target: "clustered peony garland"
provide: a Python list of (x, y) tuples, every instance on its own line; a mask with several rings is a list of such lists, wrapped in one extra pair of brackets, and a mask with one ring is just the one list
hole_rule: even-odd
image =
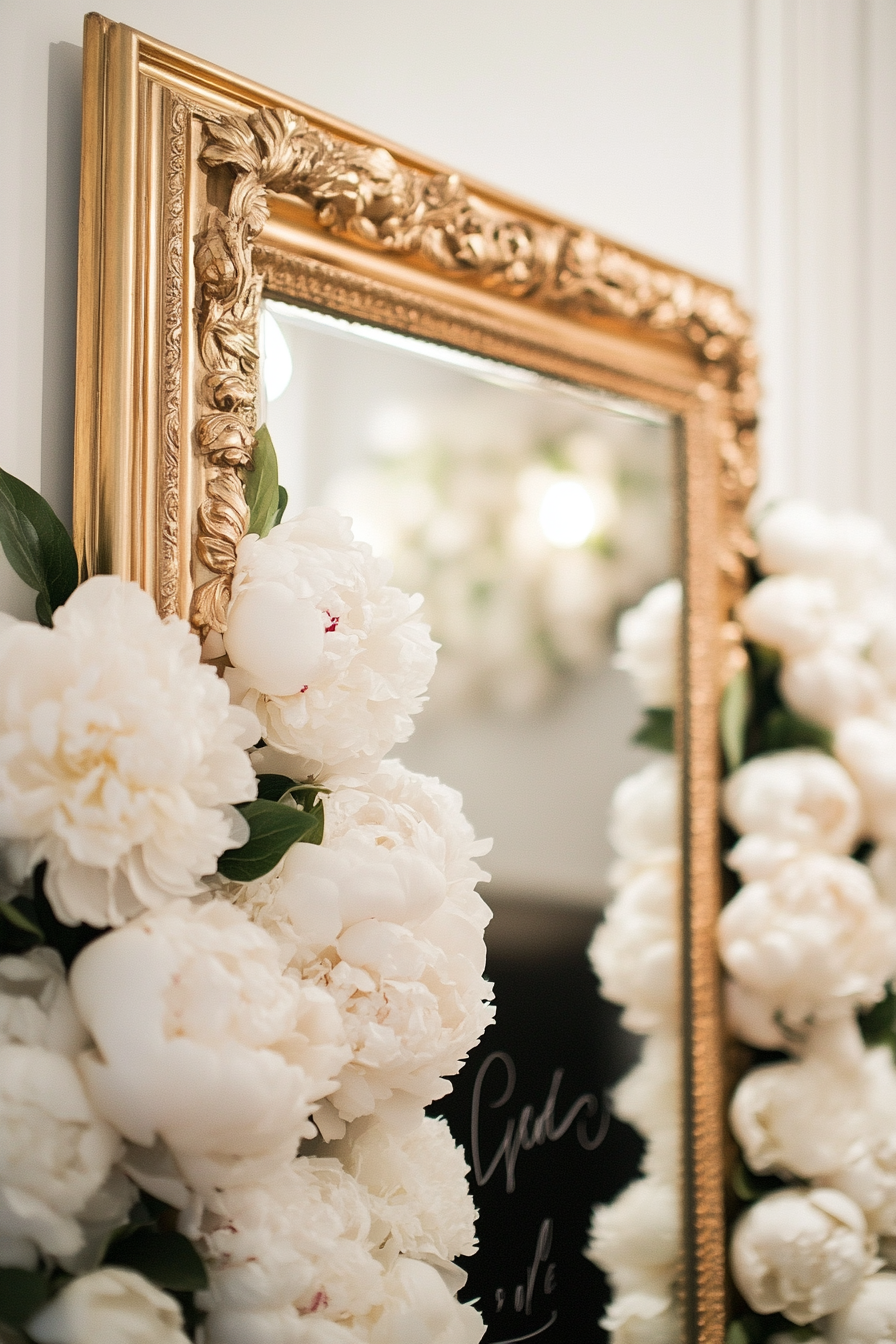
[[(613, 1110), (645, 1137), (642, 1174), (611, 1203), (595, 1207), (587, 1256), (607, 1273), (614, 1296), (601, 1323), (617, 1344), (678, 1344), (680, 1328), (675, 1286), (679, 1271), (680, 1089), (681, 1085), (679, 1019), (680, 830), (677, 762), (669, 753), (619, 784), (611, 803), (610, 840), (618, 856), (609, 876), (615, 893), (593, 938), (590, 955), (604, 998), (623, 1006), (622, 1025), (646, 1037), (640, 1061), (612, 1092)], [(654, 589), (620, 620), (617, 664), (630, 672), (648, 716), (638, 740), (672, 750), (671, 722), (675, 698), (682, 586), (674, 578)]]
[(78, 587), (72, 543), (41, 498), (6, 474), (0, 476), (0, 540), (16, 570), (37, 590), (39, 625), (5, 619), (0, 627), (0, 1339), (38, 1344), (478, 1344), (484, 1322), (472, 1306), (457, 1302), (464, 1275), (451, 1262), (476, 1248), (468, 1171), (444, 1121), (423, 1116), (493, 1017), (482, 934), (490, 913), (475, 890), (488, 844), (476, 841), (458, 795), (383, 755), (413, 730), (437, 648), (414, 613), (418, 603), (388, 584), (388, 566), (353, 540), (350, 523), (321, 508), (281, 524), (274, 458), (264, 440), (249, 481), (250, 533), (241, 544), (224, 642), (212, 637), (204, 654), (227, 665), (223, 676), (201, 659), (199, 641), (176, 619), (162, 620), (137, 585), (97, 576)]
[(896, 1078), (893, 997), (888, 983), (896, 976), (896, 895), (892, 883), (896, 814), (896, 551), (876, 523), (853, 514), (827, 515), (809, 503), (790, 502), (766, 512), (756, 528), (759, 576), (738, 610), (750, 657), (743, 739), (749, 759), (726, 780), (722, 811), (739, 838), (727, 859), (743, 883), (719, 919), (720, 952), (727, 972), (729, 1025), (744, 1042), (775, 1055), (745, 1073), (734, 1093), (729, 1117), (745, 1163), (735, 1178), (737, 1192), (748, 1205), (735, 1225), (731, 1246), (732, 1275), (751, 1312), (734, 1324), (735, 1341), (825, 1339), (838, 1344), (883, 1344), (896, 1336)]
[[(733, 832), (727, 863), (743, 884), (723, 910), (719, 926), (729, 1027), (757, 1053), (731, 1099), (730, 1121), (743, 1158), (732, 1179), (742, 1210), (732, 1233), (730, 1268), (747, 1307), (729, 1327), (729, 1344), (788, 1344), (800, 1340), (879, 1344), (896, 1340), (896, 1004), (890, 983), (896, 976), (896, 551), (875, 522), (853, 515), (830, 516), (808, 503), (790, 502), (767, 511), (757, 525), (758, 560), (755, 581), (739, 608), (749, 661), (723, 698), (721, 734), (729, 770), (722, 797), (723, 816)], [(675, 1196), (677, 1045), (668, 1028), (676, 1019), (674, 885), (655, 876), (674, 855), (674, 775), (669, 761), (659, 761), (619, 786), (610, 831), (621, 860), (613, 877), (619, 889), (594, 940), (593, 955), (605, 997), (625, 1005), (624, 1024), (647, 1035), (641, 1063), (615, 1090), (615, 1108), (648, 1138), (643, 1178), (595, 1215), (589, 1256), (609, 1273), (615, 1296), (604, 1321), (616, 1344), (673, 1344), (678, 1338), (671, 1293), (678, 1228)], [(619, 663), (632, 673), (648, 709), (643, 741), (670, 749), (679, 602), (673, 583), (652, 591), (621, 623)]]

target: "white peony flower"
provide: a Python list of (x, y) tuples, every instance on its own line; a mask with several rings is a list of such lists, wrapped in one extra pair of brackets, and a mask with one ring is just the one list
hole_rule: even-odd
[(878, 1001), (896, 968), (896, 913), (880, 901), (866, 867), (850, 859), (811, 853), (787, 864), (770, 879), (747, 883), (723, 909), (718, 922), (721, 957), (729, 973), (749, 990), (766, 998), (773, 1013), (780, 1013), (783, 1023), (797, 1030), (808, 1018), (831, 1016)]
[(836, 756), (849, 772), (859, 787), (864, 803), (867, 827), (873, 839), (896, 840), (896, 727), (867, 717), (856, 717), (846, 721), (839, 726), (834, 743)]
[(723, 788), (723, 810), (726, 818), (742, 837), (728, 857), (728, 864), (747, 881), (772, 875), (782, 864), (804, 853), (819, 851), (844, 855), (854, 850), (861, 824), (861, 798), (850, 776), (836, 761), (819, 751), (791, 750), (753, 759), (732, 774)]
[(623, 780), (613, 792), (610, 809), (609, 836), (611, 844), (620, 857), (632, 864), (675, 858), (680, 850), (681, 841), (679, 807), (679, 764), (674, 757), (665, 756), (652, 762), (641, 770)]
[(782, 1022), (775, 1005), (775, 999), (749, 989), (737, 980), (725, 977), (723, 984), (724, 1015), (727, 1027), (733, 1036), (740, 1040), (763, 1049), (784, 1051), (802, 1042), (805, 1034), (798, 1029), (786, 1027)]
[(73, 1280), (28, 1322), (28, 1335), (39, 1344), (186, 1344), (190, 1343), (181, 1327), (183, 1323), (180, 1306), (174, 1299), (131, 1270), (114, 1267), (106, 1267)]
[(116, 925), (143, 909), (202, 891), (201, 877), (214, 872), (221, 852), (244, 839), (242, 821), (229, 805), (255, 797), (256, 783), (245, 752), (258, 728), (247, 714), (229, 707), (226, 690), (212, 667), (201, 665), (199, 643), (184, 621), (159, 619), (151, 598), (138, 587), (111, 576), (98, 576), (83, 584), (55, 614), (53, 630), (25, 622), (4, 630), (0, 645), (0, 838), (29, 845), (29, 866), (48, 861), (45, 889), (57, 917), (68, 924)]
[(743, 1077), (733, 1097), (730, 1113), (732, 1129), (752, 1170), (769, 1171), (811, 1180), (843, 1190), (862, 1208), (873, 1232), (896, 1234), (896, 1135), (892, 1124), (896, 1108), (896, 1071), (888, 1046), (862, 1053), (854, 1064), (813, 1054), (798, 1062), (779, 1063), (754, 1070)]
[(607, 1273), (616, 1293), (644, 1292), (659, 1296), (667, 1294), (677, 1274), (681, 1240), (679, 1200), (676, 1184), (647, 1177), (632, 1182), (610, 1205), (594, 1206), (589, 1244), (585, 1252), (587, 1258)]
[(647, 867), (626, 883), (606, 908), (603, 922), (598, 925), (589, 948), (590, 961), (601, 982), (601, 993), (605, 999), (624, 1005), (623, 1024), (630, 1030), (646, 1033), (661, 1030), (676, 1014), (679, 995), (679, 877), (676, 863)]
[(312, 1321), (351, 1322), (353, 1318), (365, 1316), (384, 1301), (383, 1266), (375, 1256), (367, 1191), (333, 1159), (298, 1158), (258, 1184), (228, 1189), (217, 1195), (214, 1212), (206, 1208), (199, 1229), (192, 1229), (182, 1220), (183, 1230), (194, 1236), (209, 1273), (209, 1290), (198, 1295), (198, 1304), (209, 1313), (206, 1324), (210, 1344), (272, 1339), (303, 1340), (302, 1323)]
[(370, 1344), (397, 1344), (406, 1341), (411, 1344), (478, 1344), (485, 1332), (485, 1324), (473, 1305), (459, 1303), (437, 1268), (430, 1264), (401, 1256), (389, 1272), (385, 1280), (386, 1297), (383, 1307), (376, 1309), (366, 1321), (360, 1323), (362, 1338), (369, 1340)]
[(613, 1344), (681, 1344), (682, 1339), (680, 1315), (676, 1304), (669, 1293), (659, 1294), (634, 1290), (618, 1296), (608, 1305), (605, 1315), (600, 1322), (601, 1326), (612, 1335)]
[(353, 1057), (341, 1073), (339, 1089), (316, 1117), (325, 1138), (339, 1138), (345, 1123), (376, 1111), (406, 1129), (420, 1122), (424, 1105), (451, 1090), (441, 1079), (454, 1073), (492, 1019), (491, 987), (482, 977), (485, 961), (483, 930), (491, 914), (474, 887), (484, 875), (474, 859), (483, 852), (460, 810), (460, 795), (389, 760), (362, 787), (337, 789), (325, 798), (325, 837), (322, 846), (295, 845), (272, 874), (232, 893), (237, 903), (274, 937), (290, 973), (329, 992), (340, 1012)]
[(879, 894), (884, 902), (891, 906), (896, 906), (896, 844), (886, 843), (877, 846), (868, 861), (868, 865)]
[(411, 715), (418, 713), (435, 666), (436, 647), (426, 626), (414, 615), (421, 602), (388, 585), (390, 562), (374, 558), (367, 544), (353, 541), (350, 521), (328, 508), (308, 508), (295, 520), (277, 525), (263, 540), (251, 533), (240, 542), (224, 644), (233, 666), (225, 673), (234, 701), (256, 712), (266, 741), (293, 757), (292, 777), (321, 779), (348, 773), (357, 777), (371, 772), (394, 743), (407, 740), (412, 730)]
[(805, 1325), (846, 1305), (860, 1289), (864, 1278), (878, 1266), (874, 1258), (875, 1239), (869, 1236), (862, 1211), (837, 1189), (801, 1189), (780, 1190), (755, 1203), (739, 1219), (732, 1236), (730, 1262), (735, 1283), (752, 1310), (765, 1314), (779, 1312), (798, 1325)]
[(758, 562), (765, 574), (788, 574), (794, 572), (806, 574), (826, 573), (831, 545), (831, 521), (829, 515), (817, 505), (807, 500), (784, 500), (765, 511), (757, 522), (754, 530), (758, 548)]
[(812, 578), (799, 574), (786, 574), (765, 579), (750, 589), (739, 605), (737, 614), (747, 636), (756, 642), (778, 650), (787, 658), (814, 652), (829, 642), (832, 636), (837, 609), (837, 597), (833, 584), (822, 578)]
[(96, 1113), (88, 1099), (73, 1062), (65, 1056), (37, 1046), (0, 1044), (0, 1230), (6, 1262), (30, 1268), (36, 1258), (35, 1246), (52, 1256), (70, 1256), (82, 1247), (85, 1238), (77, 1217), (106, 1179), (122, 1148), (117, 1134)]
[(403, 1254), (418, 1258), (433, 1257), (447, 1261), (473, 1254), (477, 1245), (475, 1233), (476, 1210), (466, 1178), (469, 1171), (462, 1148), (456, 1145), (445, 1120), (428, 1117), (408, 1135), (397, 1137), (381, 1124), (362, 1121), (350, 1128), (343, 1142), (327, 1147), (368, 1192), (377, 1245), (389, 1248), (389, 1254)]
[(132, 1142), (150, 1149), (157, 1136), (171, 1147), (190, 1185), (201, 1189), (238, 1180), (240, 1159), (255, 1159), (252, 1180), (265, 1164), (293, 1156), (301, 1137), (314, 1132), (308, 1121), (316, 1102), (335, 1087), (335, 1077), (347, 1054), (338, 1017), (328, 996), (281, 974), (275, 942), (229, 902), (214, 900), (200, 907), (179, 901), (92, 942), (76, 959), (69, 978), (74, 1001), (97, 1046), (80, 1057), (82, 1073), (94, 1106)]
[(64, 965), (58, 952), (47, 947), (37, 947), (23, 955), (0, 957), (0, 1042), (41, 1047), (74, 1058), (87, 1043), (87, 1033), (76, 1015), (67, 984)]
[(648, 1141), (642, 1167), (646, 1174), (674, 1184), (680, 1175), (681, 1155), (681, 1041), (677, 1035), (660, 1033), (645, 1038), (640, 1061), (612, 1090), (612, 1104), (614, 1113), (637, 1129)]
[(615, 666), (628, 672), (634, 679), (640, 696), (645, 706), (674, 707), (677, 699), (678, 675), (678, 662), (682, 608), (682, 592), (680, 580), (670, 579), (650, 590), (637, 606), (624, 613), (620, 619), (617, 631), (619, 650), (614, 660)]
[(848, 650), (828, 647), (786, 661), (780, 675), (779, 683), (783, 698), (791, 709), (803, 717), (833, 730), (854, 716), (874, 715), (882, 709), (884, 698), (884, 686), (879, 673), (863, 658)]
[(825, 1322), (825, 1338), (832, 1344), (896, 1344), (896, 1274), (880, 1272), (865, 1279), (854, 1299)]

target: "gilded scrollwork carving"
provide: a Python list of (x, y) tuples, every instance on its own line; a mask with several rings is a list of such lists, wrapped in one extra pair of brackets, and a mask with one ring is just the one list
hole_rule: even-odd
[(202, 629), (222, 629), (235, 548), (245, 524), (228, 480), (250, 461), (258, 354), (256, 329), (262, 279), (252, 271), (252, 243), (268, 216), (267, 193), (295, 194), (313, 208), (319, 226), (373, 248), (419, 257), (440, 271), (476, 279), (483, 287), (557, 311), (617, 316), (655, 331), (680, 333), (706, 362), (708, 377), (725, 395), (729, 418), (722, 426), (722, 569), (731, 598), (741, 586), (752, 543), (743, 523), (743, 507), (755, 483), (756, 357), (749, 320), (726, 289), (656, 265), (590, 231), (502, 215), (469, 191), (456, 174), (428, 174), (401, 164), (385, 148), (355, 144), (324, 132), (290, 110), (264, 107), (247, 117), (226, 114), (207, 121), (201, 160), (207, 169), (226, 167), (234, 176), (227, 214), (210, 207), (195, 253), (200, 296), (200, 350), (206, 373), (204, 388), (209, 417), (227, 409), (246, 430), (247, 441), (237, 454), (203, 446), (214, 472), (209, 489), (217, 504), (200, 515), (199, 555), (216, 576), (196, 591), (193, 622)]

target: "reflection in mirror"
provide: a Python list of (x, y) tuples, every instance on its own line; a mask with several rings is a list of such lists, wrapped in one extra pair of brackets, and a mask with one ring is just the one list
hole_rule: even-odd
[(488, 973), (495, 983), (497, 1016), (446, 1098), (434, 1104), (466, 1151), (479, 1218), (479, 1253), (465, 1263), (470, 1277), (462, 1298), (476, 1299), (488, 1325), (486, 1344), (539, 1337), (560, 1344), (606, 1338), (597, 1325), (610, 1294), (603, 1272), (583, 1256), (593, 1204), (607, 1202), (636, 1176), (643, 1146), (636, 1133), (609, 1112), (606, 1093), (638, 1057), (638, 1041), (619, 1024), (619, 1009), (599, 998), (586, 952), (609, 885), (608, 810), (615, 787), (652, 757), (631, 741), (641, 718), (635, 691), (612, 657), (618, 615), (675, 571), (673, 427), (664, 412), (477, 356), (270, 300), (263, 321), (265, 409), (292, 515), (308, 505), (327, 504), (352, 517), (355, 535), (392, 560), (398, 586), (423, 595), (423, 612), (442, 647), (427, 709), (397, 753), (409, 768), (440, 777), (463, 792), (465, 810), (479, 835), (492, 836)]

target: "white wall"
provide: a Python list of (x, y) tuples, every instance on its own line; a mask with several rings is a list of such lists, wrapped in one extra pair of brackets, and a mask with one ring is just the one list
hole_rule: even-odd
[[(735, 285), (758, 310), (764, 356), (766, 492), (798, 491), (876, 511), (896, 530), (896, 417), (890, 407), (896, 337), (896, 0), (492, 0), (451, 8), (414, 0), (252, 0), (116, 0), (110, 16), (294, 95), (662, 256)], [(63, 513), (70, 499), (77, 193), (79, 52), (83, 0), (0, 0), (0, 127), (4, 198), (0, 212), (0, 365), (3, 381), (0, 463), (42, 489)], [(31, 602), (0, 560), (0, 604), (24, 614)]]

